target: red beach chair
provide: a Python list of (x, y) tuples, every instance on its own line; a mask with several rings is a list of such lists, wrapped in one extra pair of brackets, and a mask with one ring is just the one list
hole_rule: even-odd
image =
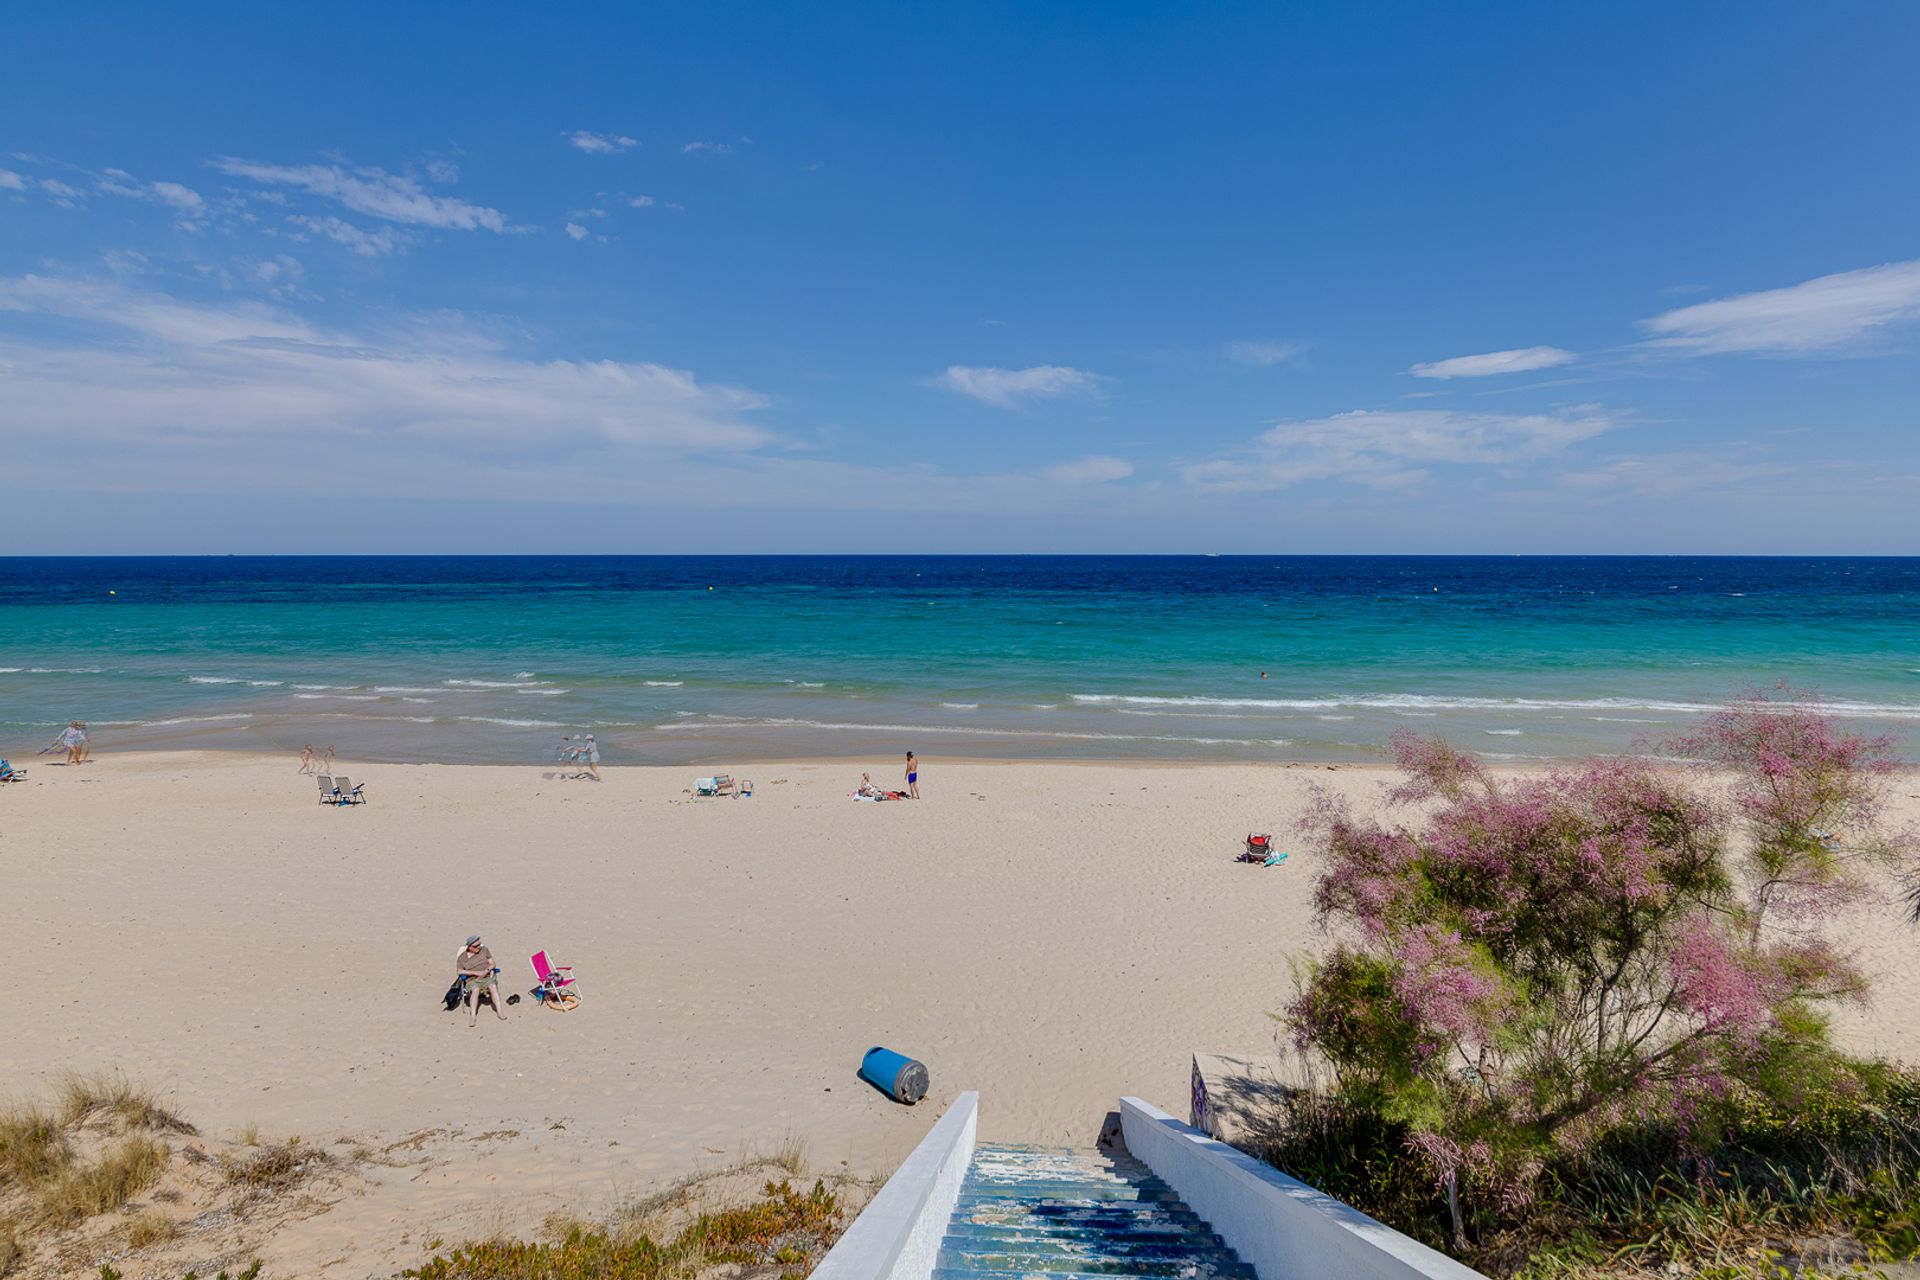
[(529, 959), (539, 984), (533, 993), (545, 1006), (568, 1012), (579, 1004), (580, 997), (571, 967), (552, 965), (547, 953), (543, 950), (533, 954)]

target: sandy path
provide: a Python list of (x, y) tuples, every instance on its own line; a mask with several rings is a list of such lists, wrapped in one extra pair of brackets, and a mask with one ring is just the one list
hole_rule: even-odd
[[(31, 782), (0, 791), (0, 927), (9, 975), (0, 997), (0, 1096), (29, 1092), (65, 1069), (119, 1068), (163, 1089), (206, 1128), (387, 1144), (424, 1129), (423, 1166), (377, 1172), (374, 1192), (276, 1236), (266, 1257), (278, 1274), (381, 1275), (418, 1258), (415, 1240), (496, 1226), (521, 1228), (562, 1204), (590, 1211), (611, 1196), (798, 1137), (815, 1165), (873, 1172), (897, 1163), (957, 1091), (981, 1088), (983, 1139), (1085, 1144), (1120, 1093), (1139, 1093), (1183, 1114), (1191, 1051), (1267, 1049), (1290, 984), (1285, 953), (1315, 945), (1308, 906), (1312, 855), (1267, 872), (1229, 860), (1250, 826), (1286, 832), (1315, 782), (1370, 796), (1380, 775), (1361, 768), (930, 764), (921, 804), (853, 804), (844, 795), (859, 771), (820, 763), (755, 766), (755, 798), (686, 803), (692, 769), (611, 769), (601, 786), (530, 768), (384, 765), (348, 770), (374, 798), (349, 812), (322, 807), (289, 762), (221, 754), (105, 754), (84, 769), (34, 768)], [(440, 1007), (454, 952), (471, 931), (485, 936), (514, 991), (531, 986), (525, 955), (543, 945), (577, 969), (587, 999), (572, 1015), (521, 1005), (475, 1029)], [(1920, 1059), (1920, 989), (1909, 980), (1883, 983), (1878, 1006), (1840, 1020), (1853, 1045)], [(930, 1106), (896, 1107), (853, 1076), (863, 1049), (881, 1042), (921, 1056), (932, 1072)], [(1920, 959), (1920, 936), (1882, 908), (1848, 931), (1870, 967), (1885, 976)], [(1911, 819), (1920, 785), (1904, 777), (1897, 789)]]

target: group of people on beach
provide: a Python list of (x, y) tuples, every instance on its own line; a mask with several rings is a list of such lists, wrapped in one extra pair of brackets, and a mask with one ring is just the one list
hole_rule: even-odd
[(596, 782), (602, 780), (599, 770), (599, 751), (594, 734), (568, 736), (562, 739), (559, 751), (559, 759), (570, 768), (574, 769), (577, 778), (582, 770)]
[(918, 782), (919, 762), (914, 752), (908, 751), (906, 755), (905, 771), (906, 791), (892, 791), (881, 788), (874, 784), (869, 773), (863, 773), (860, 784), (852, 794), (857, 799), (876, 800), (919, 799)]
[(330, 742), (324, 749), (324, 753), (317, 752), (313, 743), (307, 743), (301, 752), (299, 774), (303, 775), (315, 773), (317, 765), (321, 775), (330, 776), (332, 771), (335, 749)]

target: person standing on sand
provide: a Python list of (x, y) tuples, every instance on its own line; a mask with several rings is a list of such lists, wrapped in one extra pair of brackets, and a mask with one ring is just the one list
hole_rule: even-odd
[(489, 948), (482, 945), (480, 935), (472, 935), (456, 958), (457, 972), (465, 981), (465, 991), (470, 1013), (470, 1027), (476, 1025), (479, 1005), (483, 997), (491, 1000), (497, 1019), (506, 1020), (498, 997), (498, 982)]
[(916, 800), (920, 798), (917, 785), (918, 763), (915, 753), (908, 751), (906, 755), (905, 774), (909, 797)]
[(598, 766), (599, 762), (599, 753), (594, 735), (589, 734), (585, 736), (584, 754), (583, 759), (593, 779), (597, 782), (602, 781)]
[(329, 743), (325, 748), (324, 757), (324, 773), (328, 776), (332, 776), (335, 751), (333, 744)]
[(300, 762), (299, 774), (304, 775), (312, 773), (313, 769), (315, 752), (314, 746), (310, 743), (304, 746), (300, 756)]

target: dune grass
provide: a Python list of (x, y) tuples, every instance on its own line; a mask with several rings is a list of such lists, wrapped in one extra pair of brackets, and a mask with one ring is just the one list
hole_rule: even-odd
[(93, 1162), (77, 1162), (32, 1190), (32, 1212), (41, 1221), (60, 1227), (70, 1226), (100, 1214), (115, 1211), (159, 1180), (172, 1153), (166, 1144), (144, 1134), (131, 1134), (112, 1146)]
[(614, 1222), (598, 1227), (568, 1219), (549, 1219), (547, 1242), (495, 1239), (462, 1245), (402, 1274), (420, 1280), (692, 1280), (718, 1267), (770, 1269), (795, 1280), (807, 1274), (843, 1228), (844, 1211), (837, 1196), (820, 1181), (804, 1192), (785, 1179), (765, 1183), (760, 1197), (744, 1205), (702, 1212), (680, 1231), (661, 1242), (635, 1224), (659, 1212), (659, 1206), (644, 1201)]
[(65, 1168), (72, 1158), (72, 1150), (63, 1127), (56, 1116), (38, 1107), (19, 1105), (0, 1114), (0, 1190), (12, 1184), (30, 1184), (44, 1180)]
[(178, 1225), (170, 1218), (157, 1212), (146, 1212), (133, 1217), (126, 1225), (123, 1233), (129, 1247), (139, 1249), (174, 1239), (179, 1233)]
[(263, 1144), (252, 1147), (245, 1156), (222, 1160), (222, 1176), (227, 1183), (250, 1191), (276, 1191), (289, 1186), (311, 1173), (316, 1166), (332, 1162), (333, 1158), (326, 1152), (293, 1139), (285, 1142)]
[(191, 1136), (198, 1131), (176, 1114), (159, 1104), (153, 1092), (133, 1084), (124, 1076), (114, 1073), (79, 1074), (68, 1073), (58, 1087), (58, 1106), (61, 1119), (69, 1125), (81, 1124), (100, 1117), (109, 1117), (127, 1128)]

